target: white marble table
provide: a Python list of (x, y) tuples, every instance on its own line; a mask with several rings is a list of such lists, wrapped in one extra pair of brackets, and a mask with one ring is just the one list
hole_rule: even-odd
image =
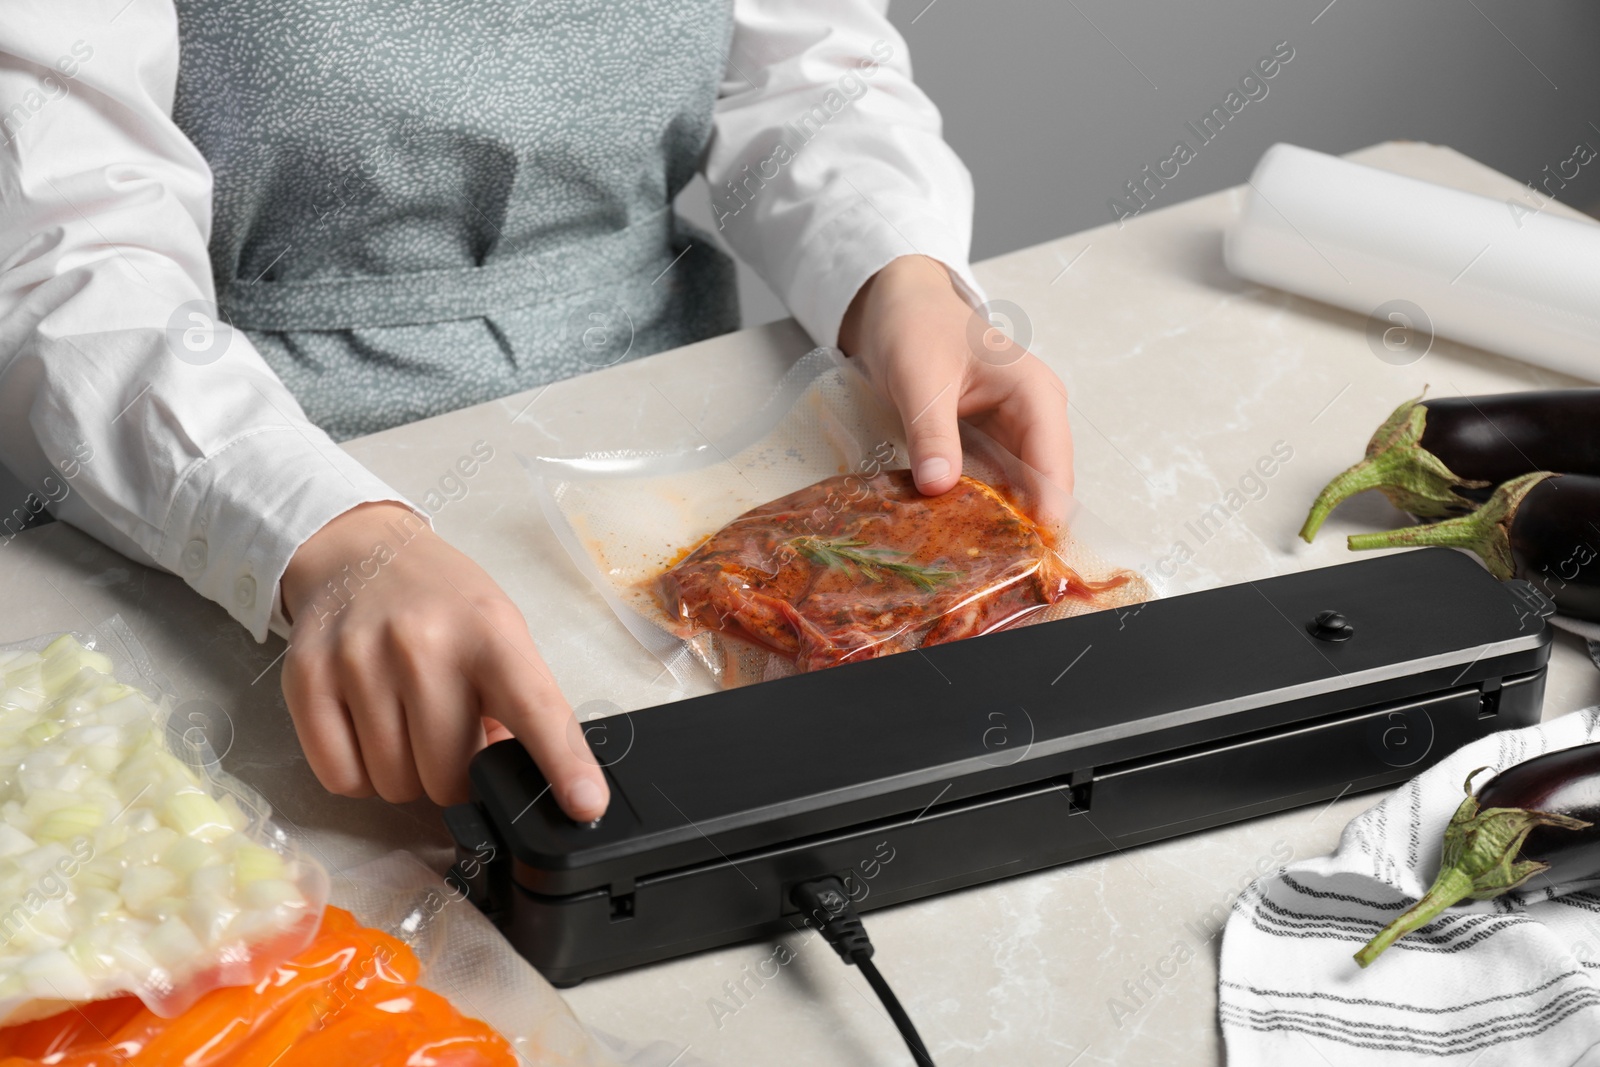
[[(1327, 477), (1356, 458), (1369, 433), (1396, 404), (1428, 384), (1436, 395), (1573, 384), (1547, 372), (1440, 340), (1420, 363), (1399, 368), (1369, 350), (1363, 317), (1238, 282), (1221, 263), (1221, 234), (1241, 199), (1237, 188), (990, 260), (977, 269), (991, 296), (1019, 304), (1032, 323), (1032, 347), (1072, 388), (1080, 500), (1132, 542), (1158, 558), (1182, 538), (1195, 553), (1180, 577), (1194, 589), (1345, 560), (1344, 533), (1399, 520), (1375, 494), (1342, 507), (1313, 547), (1294, 538), (1309, 500)], [(1330, 850), (1344, 822), (1376, 798), (1364, 795), (868, 914), (880, 961), (943, 1067), (971, 1064), (1212, 1064), (1222, 1057), (1215, 1015), (1216, 948), (1201, 919), (1228, 904), (1257, 869)], [(670, 447), (736, 421), (810, 344), (790, 322), (739, 333), (351, 442), (349, 451), (418, 500), (480, 439), (497, 454), (436, 517), (437, 530), (486, 566), (520, 604), (555, 674), (575, 704), (602, 700), (633, 709), (682, 696), (569, 562), (543, 521), (512, 452), (565, 452), (630, 443)], [(301, 761), (278, 687), (279, 640), (258, 647), (228, 618), (173, 577), (143, 569), (59, 523), (0, 544), (0, 642), (89, 624), (120, 611), (188, 696), (228, 708), (236, 734), (224, 764), (260, 789), (334, 869), (404, 846), (442, 861), (446, 840), (432, 806), (349, 801), (324, 794)], [(909, 1059), (864, 982), (819, 941), (793, 936), (794, 961), (737, 1002), (724, 989), (773, 955), (773, 944), (747, 944), (591, 981), (565, 994), (582, 1019), (629, 1039), (662, 1039), (717, 1064), (901, 1064)], [(1492, 195), (1514, 196), (1522, 186), (1445, 148), (1396, 142), (1355, 153), (1358, 160)], [(1267, 488), (1202, 545), (1186, 528), (1281, 440), (1294, 450)], [(1600, 677), (1574, 638), (1557, 637), (1545, 705), (1549, 717), (1600, 701)], [(1181, 941), (1194, 953), (1170, 978), (1148, 978)], [(1144, 980), (1137, 1002), (1123, 987)]]

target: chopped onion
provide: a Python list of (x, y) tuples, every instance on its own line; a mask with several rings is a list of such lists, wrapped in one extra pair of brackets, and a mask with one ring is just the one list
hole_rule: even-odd
[(163, 809), (163, 822), (188, 836), (209, 843), (213, 843), (234, 832), (225, 812), (211, 796), (196, 789), (174, 793), (167, 801)]
[(0, 858), (14, 856), (19, 853), (28, 851), (36, 847), (32, 838), (8, 823), (0, 823)]
[(222, 939), (230, 924), (234, 922), (242, 910), (241, 905), (228, 897), (220, 894), (193, 894), (188, 898), (183, 914), (189, 925), (201, 937), (213, 943)]
[(233, 857), (233, 864), (237, 883), (242, 887), (252, 882), (268, 879), (281, 879), (284, 874), (284, 864), (281, 856), (272, 850), (246, 842), (235, 849)]
[(26, 712), (36, 712), (43, 706), (45, 698), (41, 690), (17, 686), (13, 686), (0, 693), (0, 704)]
[(94, 996), (93, 985), (83, 971), (66, 952), (57, 947), (36, 954), (22, 963), (19, 969), (27, 990), (36, 997), (45, 999), (74, 1000), (87, 1000)]
[(189, 878), (189, 891), (196, 896), (226, 896), (231, 894), (235, 881), (234, 871), (231, 864), (220, 864), (201, 868), (194, 871)]
[(118, 891), (124, 905), (130, 912), (143, 917), (150, 917), (149, 905), (158, 898), (168, 895), (181, 884), (179, 876), (163, 867), (152, 865), (142, 865), (128, 868), (121, 881)]
[(174, 971), (192, 969), (197, 959), (204, 956), (205, 947), (181, 918), (171, 917), (160, 923), (143, 941), (143, 946), (154, 959), (164, 967)]
[(220, 856), (215, 848), (197, 839), (180, 836), (168, 849), (160, 861), (163, 866), (186, 879), (195, 871), (205, 866), (222, 862)]
[(298, 884), (295, 864), (248, 832), (260, 820), (169, 750), (163, 712), (140, 691), (115, 680), (108, 657), (63, 636), (41, 652), (0, 650), (0, 1017), (24, 999), (88, 1000), (130, 990), (175, 990), (187, 979), (298, 923), (309, 906)]
[(46, 720), (35, 723), (23, 731), (24, 738), (29, 742), (35, 745), (41, 745), (62, 732), (62, 728), (59, 722)]
[(252, 907), (263, 909), (272, 909), (280, 905), (292, 905), (302, 900), (299, 889), (294, 883), (278, 878), (268, 878), (251, 882), (245, 885), (242, 893), (245, 903)]
[(55, 841), (59, 842), (90, 835), (106, 818), (98, 803), (80, 803), (56, 809), (43, 819), (35, 833), (36, 839), (41, 842)]

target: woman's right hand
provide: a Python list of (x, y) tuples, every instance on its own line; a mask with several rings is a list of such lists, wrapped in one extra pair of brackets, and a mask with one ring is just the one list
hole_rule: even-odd
[(296, 550), (281, 580), (285, 611), (294, 625), (283, 671), (283, 689), (301, 744), (315, 775), (333, 793), (403, 802), (425, 793), (438, 805), (466, 800), (468, 762), (485, 744), (515, 735), (548, 778), (560, 807), (579, 823), (598, 819), (608, 806), (609, 790), (572, 711), (534, 645), (520, 610), (476, 563), (444, 541), (408, 508), (392, 502), (361, 505), (331, 521)]

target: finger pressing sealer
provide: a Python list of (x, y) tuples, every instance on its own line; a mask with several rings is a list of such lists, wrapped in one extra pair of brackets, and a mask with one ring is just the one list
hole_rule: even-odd
[(1427, 548), (1107, 610), (678, 701), (588, 723), (586, 735), (611, 784), (610, 807), (597, 825), (577, 825), (559, 810), (541, 773), (516, 740), (490, 745), (470, 765), (471, 800), (444, 813), (458, 848), (452, 877), (544, 975), (556, 985), (800, 926), (790, 889), (825, 873), (842, 877), (859, 909), (874, 909), (1402, 781), (1471, 739), (1538, 721), (1550, 648), (1549, 603), (1526, 582), (1498, 582), (1466, 554)]

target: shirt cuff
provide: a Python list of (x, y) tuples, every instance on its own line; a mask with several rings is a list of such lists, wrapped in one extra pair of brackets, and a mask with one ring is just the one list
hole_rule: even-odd
[(986, 298), (970, 267), (966, 241), (937, 216), (929, 214), (921, 204), (898, 213), (880, 200), (876, 205), (862, 201), (844, 210), (814, 236), (815, 249), (808, 249), (806, 268), (787, 297), (791, 313), (818, 345), (836, 346), (843, 317), (863, 284), (895, 258), (916, 253), (935, 259), (947, 268), (958, 293), (976, 310)]
[(425, 524), (428, 517), (327, 438), (308, 426), (276, 425), (247, 432), (192, 467), (176, 490), (156, 561), (180, 576), (203, 596), (220, 604), (260, 642), (270, 631), (288, 637), (290, 626), (283, 613), (280, 580), (297, 548), (331, 520), (362, 503), (392, 501), (411, 508)]

